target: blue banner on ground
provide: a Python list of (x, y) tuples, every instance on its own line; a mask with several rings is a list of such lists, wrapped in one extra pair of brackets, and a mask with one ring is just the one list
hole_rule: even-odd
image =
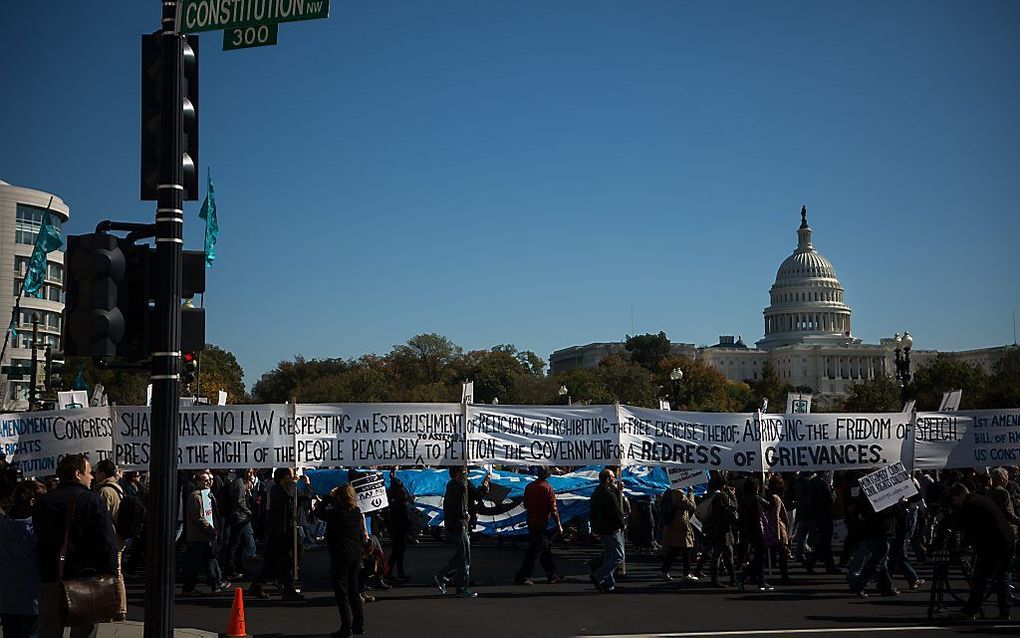
[[(524, 488), (536, 478), (527, 474), (494, 470), (491, 475), (491, 485), (502, 487), (500, 503), (485, 499), (479, 509), (475, 531), (485, 535), (523, 535), (527, 533), (526, 513), (523, 504)], [(586, 466), (576, 471), (558, 476), (550, 476), (548, 481), (556, 492), (561, 521), (565, 524), (574, 519), (587, 520), (590, 515), (589, 499), (597, 484), (601, 466)], [(442, 501), (450, 475), (446, 469), (397, 470), (397, 476), (415, 498), (415, 505), (430, 527), (441, 526), (443, 522)], [(622, 477), (627, 495), (630, 499), (656, 498), (669, 487), (669, 480), (664, 469), (635, 466), (624, 468)], [(312, 487), (318, 493), (323, 494), (348, 480), (348, 470), (335, 469), (307, 470)], [(483, 469), (472, 469), (468, 477), (474, 485), (480, 484), (486, 473)], [(695, 487), (697, 493), (704, 492), (705, 485)], [(384, 474), (387, 488), (390, 482), (388, 472)]]

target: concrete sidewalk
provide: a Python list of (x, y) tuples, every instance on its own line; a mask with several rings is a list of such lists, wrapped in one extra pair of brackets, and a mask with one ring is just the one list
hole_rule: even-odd
[[(141, 638), (143, 634), (143, 623), (136, 621), (126, 621), (114, 623), (102, 623), (98, 625), (97, 638)], [(176, 638), (218, 638), (218, 634), (202, 630), (189, 628), (177, 628), (174, 633)], [(65, 628), (64, 637), (69, 636), (69, 630)], [(4, 633), (0, 628), (0, 638)]]

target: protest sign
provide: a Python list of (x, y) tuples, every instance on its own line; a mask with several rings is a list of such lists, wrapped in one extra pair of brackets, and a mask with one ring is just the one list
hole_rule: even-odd
[(89, 407), (89, 399), (88, 392), (83, 390), (76, 390), (72, 391), (65, 391), (57, 392), (57, 406), (59, 410), (69, 410)]
[(621, 460), (621, 448), (618, 436), (617, 412), (615, 406), (522, 406), (468, 405), (467, 409), (468, 419), (468, 455), (473, 463), (512, 465), (581, 466), (594, 464), (609, 465), (619, 464)]
[(897, 503), (902, 499), (917, 495), (918, 491), (910, 475), (901, 462), (896, 462), (869, 474), (859, 479), (860, 486), (876, 512), (883, 510)]
[(679, 467), (667, 467), (666, 471), (671, 487), (675, 489), (681, 489), (697, 485), (708, 482), (708, 475), (705, 470), (697, 469), (687, 469)]
[[(181, 407), (178, 421), (178, 468), (186, 469), (272, 468), (282, 466), (294, 466), (294, 448), (293, 419), (290, 415), (290, 406), (273, 404), (246, 406), (203, 406)], [(125, 469), (148, 469), (150, 449), (150, 413), (147, 407), (115, 407), (114, 457), (118, 465)]]
[(937, 413), (918, 413), (914, 445), (914, 467), (918, 469), (930, 469), (976, 467), (1003, 465), (1015, 465), (1020, 463), (1020, 409), (1004, 409)]
[(788, 393), (787, 398), (787, 403), (786, 414), (805, 414), (811, 412), (812, 394), (794, 393)]
[(962, 389), (956, 389), (943, 393), (940, 404), (937, 411), (941, 413), (958, 411), (962, 395)]
[(464, 464), (463, 437), (463, 407), (457, 404), (382, 404), (341, 404), (297, 405), (293, 427), (296, 465), (301, 467), (400, 465), (448, 466)]
[(113, 417), (109, 407), (68, 410), (13, 413), (0, 415), (0, 449), (6, 456), (8, 462), (21, 470), (25, 477), (42, 477), (54, 474), (59, 460), (67, 455), (81, 453), (86, 455), (92, 463), (110, 456), (112, 447)]
[(363, 514), (386, 508), (388, 504), (388, 500), (384, 480), (381, 474), (375, 473), (350, 480), (355, 493), (357, 506)]

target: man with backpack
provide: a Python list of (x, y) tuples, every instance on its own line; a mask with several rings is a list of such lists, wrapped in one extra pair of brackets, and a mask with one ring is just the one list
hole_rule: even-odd
[(721, 559), (728, 574), (730, 586), (738, 586), (734, 566), (733, 551), (734, 539), (733, 528), (738, 519), (738, 507), (733, 489), (729, 487), (727, 478), (720, 474), (713, 474), (709, 484), (710, 494), (697, 509), (703, 514), (703, 534), (710, 549), (710, 562), (711, 584), (718, 588), (718, 564)]

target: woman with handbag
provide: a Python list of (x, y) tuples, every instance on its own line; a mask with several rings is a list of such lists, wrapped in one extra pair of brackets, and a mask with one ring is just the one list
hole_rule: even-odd
[(90, 491), (92, 476), (91, 464), (83, 454), (67, 455), (60, 461), (56, 470), (60, 481), (57, 488), (40, 499), (33, 517), (36, 534), (40, 576), (39, 623), (39, 638), (61, 638), (64, 627), (71, 627), (70, 638), (90, 638), (96, 635), (95, 623), (117, 619), (122, 607), (120, 580), (117, 567), (117, 541), (112, 520), (99, 495)]

